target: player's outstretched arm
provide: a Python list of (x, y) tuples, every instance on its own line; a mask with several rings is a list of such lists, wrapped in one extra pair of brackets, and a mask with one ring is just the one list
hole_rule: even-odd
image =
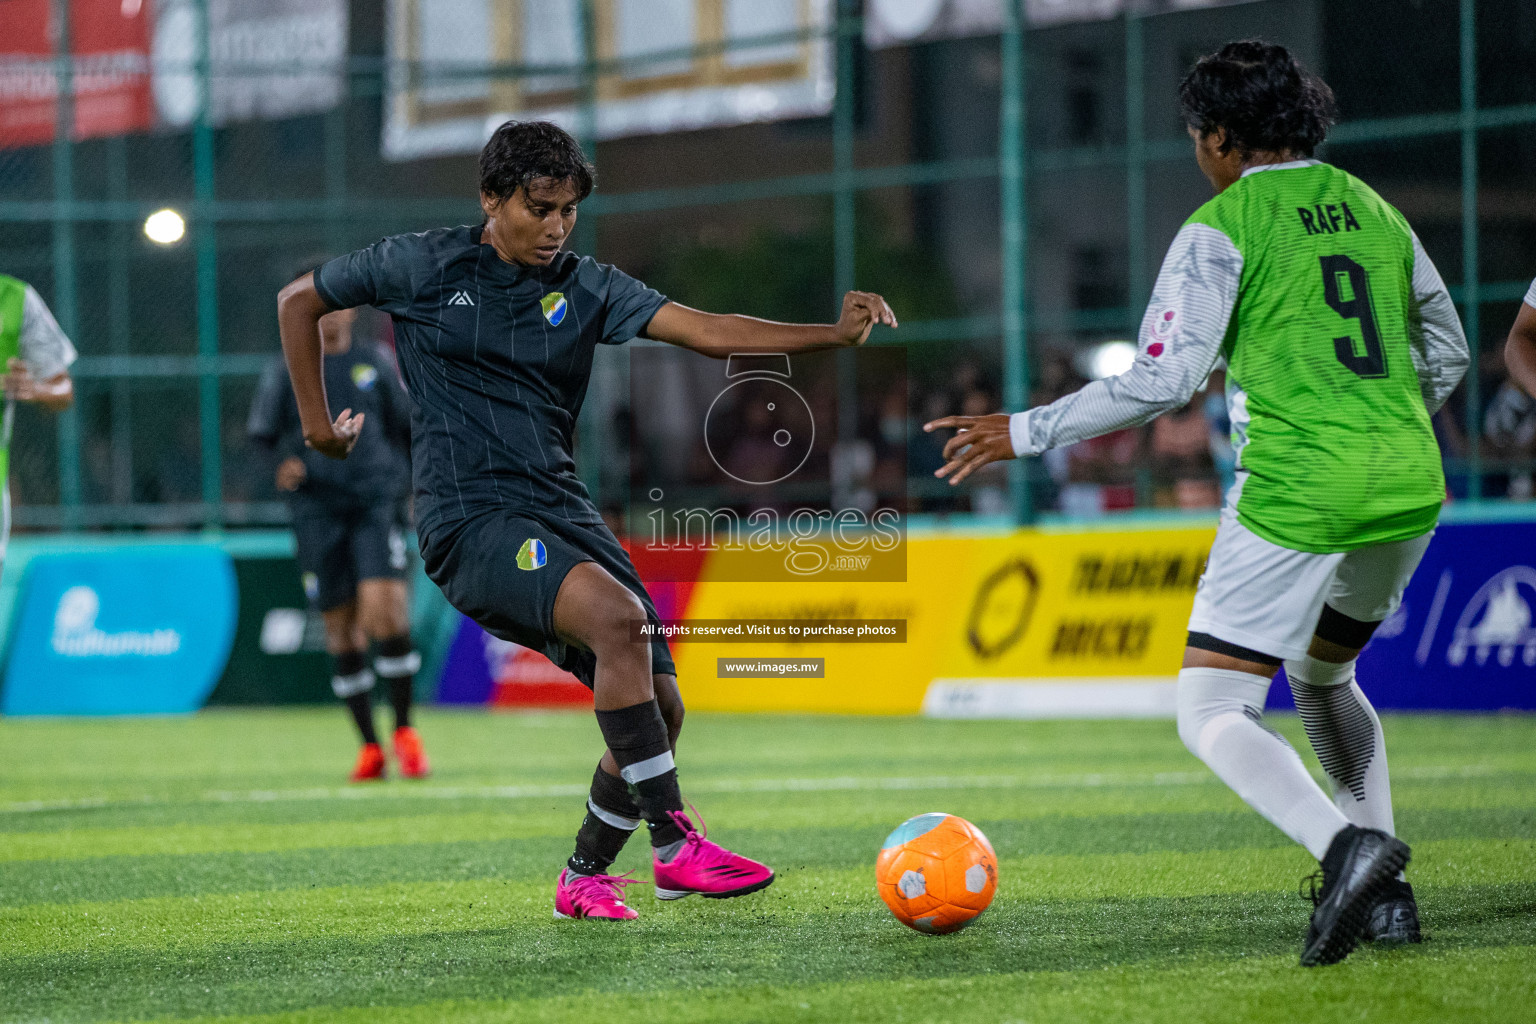
[(864, 344), (876, 323), (897, 328), (896, 316), (882, 297), (873, 293), (850, 291), (844, 297), (841, 315), (836, 324), (789, 324), (739, 315), (708, 313), (670, 302), (660, 308), (652, 318), (644, 333), (647, 337), (690, 349), (715, 358), (725, 358), (733, 354), (770, 352), (791, 354)]
[(1225, 234), (1202, 223), (1187, 224), (1176, 236), (1165, 259), (1141, 325), (1138, 355), (1130, 369), (1118, 376), (1097, 380), (1050, 404), (1019, 413), (945, 417), (925, 424), (924, 430), (954, 429), (958, 432), (944, 447), (945, 464), (934, 475), (955, 485), (989, 462), (1029, 455), (1145, 423), (1164, 412), (1185, 406), (1214, 368), (1237, 297), (1243, 257)]
[(1536, 399), (1536, 309), (1528, 303), (1522, 303), (1520, 307), (1514, 324), (1506, 341), (1505, 360), (1509, 373), (1516, 383), (1529, 395)]
[(345, 458), (356, 443), (364, 418), (363, 413), (353, 416), (350, 409), (344, 410), (333, 422), (330, 417), (323, 376), (323, 353), (319, 325), (320, 318), (331, 311), (315, 289), (313, 273), (307, 273), (283, 288), (278, 297), (279, 324), (282, 347), (299, 410), (306, 445), (336, 460)]

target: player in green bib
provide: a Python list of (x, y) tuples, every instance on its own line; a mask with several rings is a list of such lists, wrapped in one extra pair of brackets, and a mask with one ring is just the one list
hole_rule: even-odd
[(0, 360), (4, 365), (3, 387), (6, 401), (0, 429), (0, 562), (4, 556), (11, 524), (8, 469), (15, 408), (17, 401), (31, 402), (54, 411), (67, 407), (73, 401), (73, 385), (67, 370), (76, 358), (75, 349), (58, 325), (45, 303), (31, 286), (13, 277), (0, 274)]
[[(1338, 962), (1361, 940), (1417, 941), (1420, 927), (1411, 889), (1401, 875), (1410, 851), (1395, 835), (1381, 723), (1355, 680), (1355, 655), (1395, 609), (1436, 525), (1446, 486), (1430, 419), (1458, 384), (1469, 363), (1466, 342), (1445, 285), (1402, 215), (1353, 175), (1311, 158), (1333, 121), (1333, 94), (1280, 46), (1249, 39), (1201, 59), (1180, 86), (1180, 101), (1199, 165), (1218, 193), (1187, 220), (1169, 248), (1140, 329), (1138, 355), (1131, 370), (1022, 414), (937, 419), (925, 429), (957, 428), (937, 475), (957, 482), (990, 461), (1034, 454), (1142, 423), (1186, 404), (1222, 360), (1238, 470), (1195, 603), (1178, 691), (1178, 726), (1185, 743), (1248, 803), (1316, 856), (1323, 866), (1302, 964)], [(1261, 721), (1269, 684), (1282, 662), (1313, 748), (1331, 782), (1332, 799), (1316, 785), (1293, 749)]]

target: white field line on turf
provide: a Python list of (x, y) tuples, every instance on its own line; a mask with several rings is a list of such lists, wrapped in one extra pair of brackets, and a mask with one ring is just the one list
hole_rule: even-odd
[[(1185, 772), (946, 776), (874, 777), (849, 776), (789, 779), (701, 780), (688, 784), (689, 792), (732, 793), (782, 793), (828, 791), (903, 791), (910, 790), (1088, 788), (1219, 784), (1214, 775), (1202, 770)], [(531, 786), (494, 786), (322, 787), (288, 790), (206, 791), (195, 797), (173, 799), (151, 796), (122, 799), (94, 797), (49, 801), (25, 801), (0, 805), (0, 813), (22, 813), (157, 804), (233, 803), (377, 799), (531, 799), (585, 796), (589, 787), (572, 783)], [(1394, 779), (1432, 780), (1533, 774), (1522, 770), (1490, 765), (1450, 766), (1426, 765), (1393, 769)]]

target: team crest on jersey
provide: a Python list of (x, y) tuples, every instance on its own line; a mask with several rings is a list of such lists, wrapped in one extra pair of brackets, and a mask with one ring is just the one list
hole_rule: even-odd
[(541, 299), (541, 308), (546, 319), (552, 326), (557, 326), (564, 320), (568, 307), (566, 299), (561, 292), (550, 292)]
[(378, 370), (372, 365), (365, 363), (353, 364), (351, 371), (351, 376), (355, 386), (362, 391), (368, 391), (372, 389), (378, 380)]
[(516, 560), (517, 564), (520, 569), (529, 571), (538, 569), (544, 566), (547, 560), (546, 550), (542, 542), (535, 538), (528, 538), (517, 553)]

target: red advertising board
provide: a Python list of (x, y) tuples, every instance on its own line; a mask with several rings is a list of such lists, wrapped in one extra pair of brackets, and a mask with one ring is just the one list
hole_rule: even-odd
[[(149, 0), (69, 0), (74, 108), (73, 136), (78, 139), (127, 133), (149, 127), (153, 117), (149, 68), (150, 10)], [(0, 148), (45, 144), (54, 138), (59, 83), (54, 62), (55, 28), (51, 23), (51, 0), (0, 0), (0, 25), (5, 26), (0, 42)]]

